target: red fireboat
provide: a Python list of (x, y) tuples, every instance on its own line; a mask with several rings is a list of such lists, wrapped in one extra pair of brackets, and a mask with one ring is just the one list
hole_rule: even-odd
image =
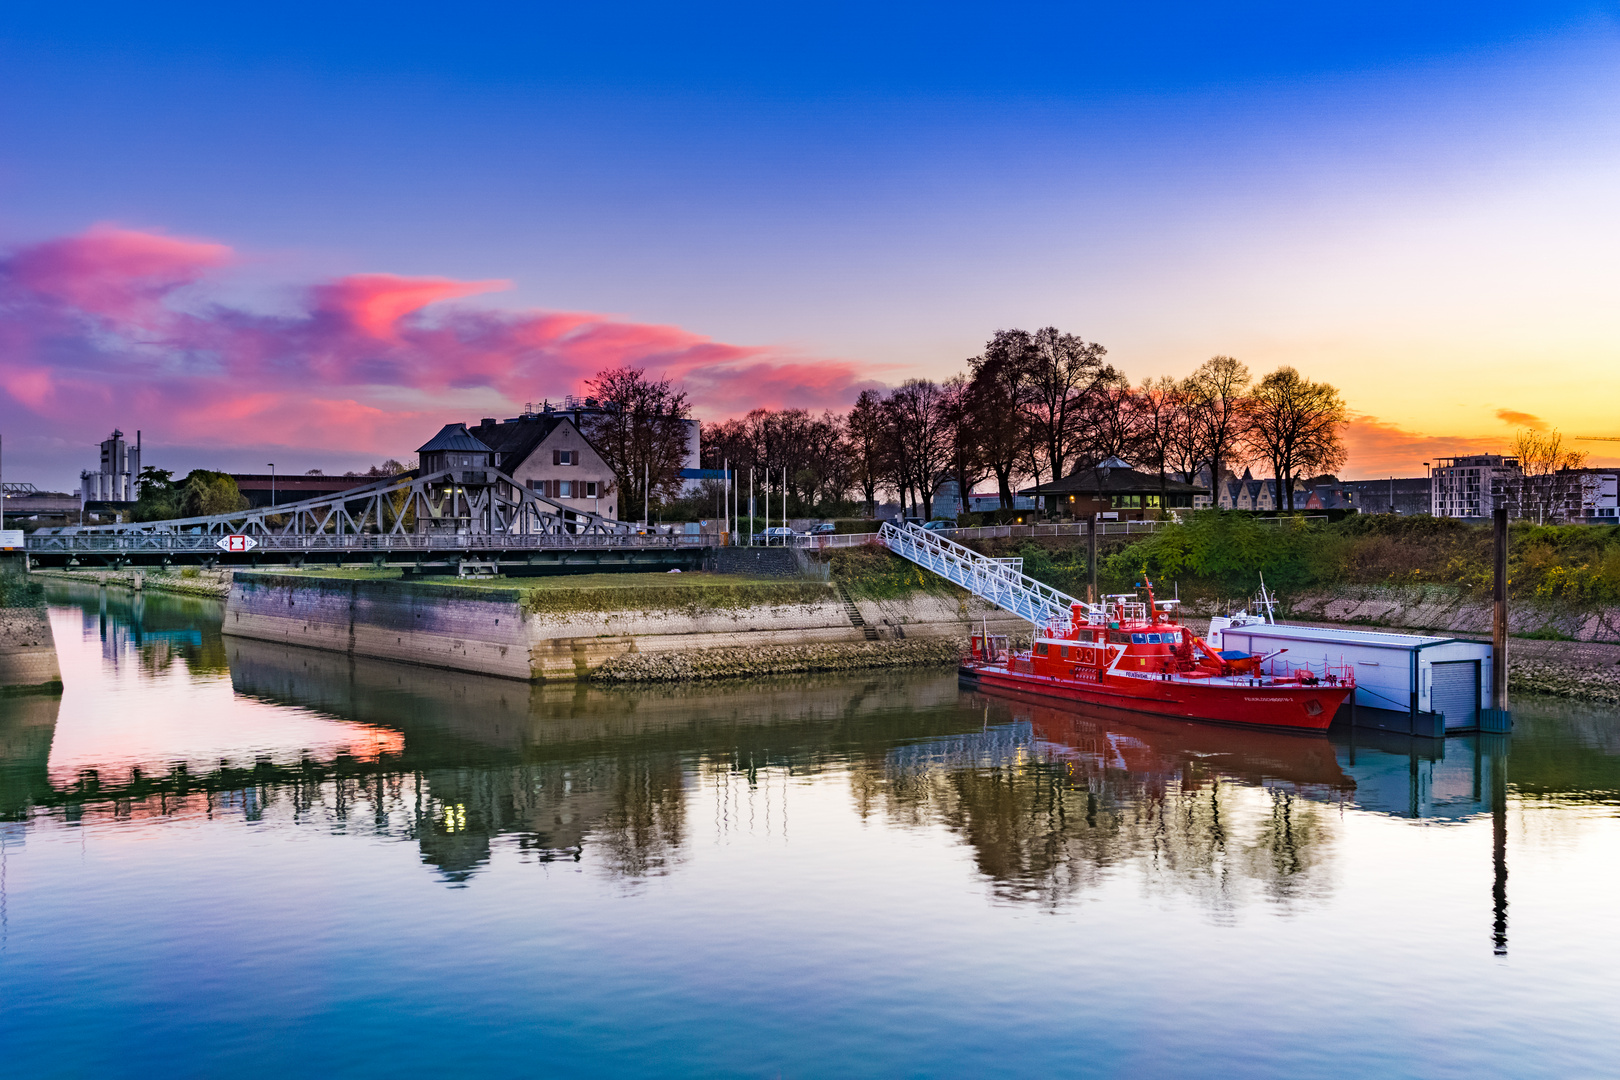
[(960, 668), (962, 678), (984, 688), (997, 687), (1150, 714), (1272, 728), (1318, 731), (1325, 729), (1355, 688), (1353, 668), (1322, 663), (1294, 665), (1279, 659), (1279, 652), (1260, 656), (1232, 651), (1218, 652), (1176, 620), (1179, 601), (1155, 599), (1151, 583), (1144, 578), (1145, 603), (1138, 594), (1110, 595), (1100, 604), (1073, 603), (1067, 625), (1037, 626), (1031, 649), (1014, 651), (1005, 636), (976, 632)]

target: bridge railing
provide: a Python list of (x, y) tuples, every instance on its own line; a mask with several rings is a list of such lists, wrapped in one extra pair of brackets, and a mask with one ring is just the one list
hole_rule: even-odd
[[(705, 546), (695, 538), (680, 535), (534, 534), (443, 534), (384, 535), (350, 534), (333, 535), (255, 536), (255, 552), (408, 552), (618, 549), (665, 550)], [(80, 533), (63, 535), (33, 535), (26, 539), (26, 550), (31, 553), (72, 553), (99, 554), (168, 552), (179, 553), (221, 553), (216, 535)]]

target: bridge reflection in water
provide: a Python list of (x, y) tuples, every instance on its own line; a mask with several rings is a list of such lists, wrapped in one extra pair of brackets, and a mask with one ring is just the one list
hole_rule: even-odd
[[(1594, 777), (1620, 791), (1620, 751), (1572, 715), (1528, 713), (1511, 742), (1486, 736), (1425, 740), (1346, 741), (1169, 721), (961, 692), (953, 675), (880, 673), (632, 689), (526, 684), (219, 636), (217, 603), (92, 589), (51, 594), (69, 691), (59, 700), (45, 697), (0, 700), (0, 818), (24, 825), (109, 819), (223, 817), (407, 840), (446, 883), (469, 884), (502, 847), (533, 863), (568, 860), (632, 883), (676, 869), (697, 836), (751, 828), (785, 836), (799, 785), (845, 777), (858, 811), (900, 825), (947, 829), (962, 839), (997, 896), (1011, 903), (1062, 904), (1118, 874), (1136, 873), (1151, 890), (1190, 894), (1220, 912), (1252, 893), (1283, 905), (1326, 894), (1342, 813), (1366, 812), (1440, 825), (1491, 816), (1504, 828), (1511, 750), (1513, 788), (1539, 799), (1590, 798)], [(113, 711), (117, 679), (134, 680), (155, 698), (190, 693), (163, 743), (141, 743)], [(1505, 947), (1506, 851), (1498, 833), (1494, 932)], [(229, 713), (243, 733), (220, 743), (221, 716)]]

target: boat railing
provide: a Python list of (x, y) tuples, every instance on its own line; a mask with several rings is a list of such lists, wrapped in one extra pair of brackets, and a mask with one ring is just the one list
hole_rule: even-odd
[(1296, 679), (1313, 679), (1331, 684), (1355, 684), (1354, 664), (1333, 664), (1326, 660), (1318, 661), (1302, 661), (1286, 659), (1280, 656), (1267, 662), (1263, 673), (1274, 678), (1289, 680)]

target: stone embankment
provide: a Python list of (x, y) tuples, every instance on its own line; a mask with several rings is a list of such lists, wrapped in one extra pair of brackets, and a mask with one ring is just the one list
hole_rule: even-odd
[(1024, 623), (969, 597), (921, 591), (888, 601), (851, 597), (832, 584), (808, 581), (752, 582), (713, 578), (702, 584), (641, 583), (606, 588), (528, 587), (309, 577), (292, 574), (236, 572), (227, 602), (223, 629), (226, 634), (527, 680), (650, 681), (953, 663), (972, 628), (983, 625), (1014, 635), (1028, 631)]
[(20, 559), (0, 560), (10, 565), (0, 566), (0, 693), (59, 692), (62, 688), (61, 675), (53, 637), (41, 589), (23, 570)]
[(608, 658), (589, 677), (595, 682), (669, 682), (853, 670), (880, 667), (938, 667), (958, 664), (963, 646), (961, 642), (941, 637), (778, 646), (768, 649), (726, 648), (679, 651), (626, 653)]
[[(1300, 621), (1316, 620), (1339, 624), (1414, 628), (1472, 637), (1490, 637), (1492, 626), (1492, 609), (1489, 597), (1466, 593), (1448, 586), (1383, 587), (1379, 586), (1347, 586), (1331, 594), (1305, 595), (1288, 600), (1285, 610), (1290, 618)], [(1511, 636), (1570, 641), (1620, 643), (1620, 608), (1580, 608), (1544, 601), (1514, 599), (1509, 608), (1509, 632)]]

